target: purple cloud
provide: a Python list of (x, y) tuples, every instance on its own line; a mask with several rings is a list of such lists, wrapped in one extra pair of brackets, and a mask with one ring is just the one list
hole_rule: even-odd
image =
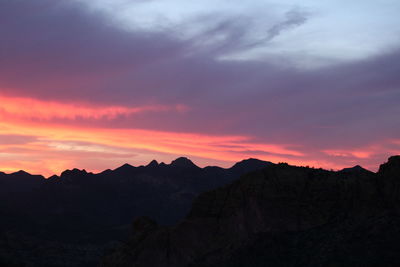
[[(383, 149), (387, 144), (387, 140), (399, 139), (400, 129), (399, 119), (400, 109), (400, 49), (393, 49), (373, 58), (315, 69), (301, 69), (278, 63), (273, 57), (256, 61), (238, 61), (217, 59), (225, 52), (237, 49), (250, 42), (246, 33), (248, 23), (239, 23), (232, 18), (210, 25), (209, 30), (189, 40), (184, 40), (176, 30), (164, 31), (125, 30), (115, 25), (103, 14), (90, 12), (83, 6), (67, 1), (38, 0), (32, 1), (17, 0), (13, 1), (0, 0), (0, 93), (4, 94), (65, 102), (85, 102), (133, 107), (146, 104), (183, 105), (190, 108), (185, 112), (144, 113), (117, 117), (113, 120), (88, 120), (63, 121), (68, 123), (116, 128), (139, 128), (165, 131), (244, 135), (252, 137), (255, 142), (282, 144), (291, 144), (315, 157), (321, 157), (326, 149), (357, 149), (379, 144)], [(289, 28), (301, 25), (307, 21), (307, 15), (296, 11), (288, 11), (285, 19), (269, 28), (262, 42), (271, 40)], [(198, 45), (199, 41), (218, 36), (226, 36), (209, 47)]]

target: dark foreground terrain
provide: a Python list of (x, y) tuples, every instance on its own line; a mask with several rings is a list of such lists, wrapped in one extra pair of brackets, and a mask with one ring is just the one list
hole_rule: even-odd
[(0, 173), (0, 266), (66, 267), (87, 266), (97, 266), (102, 255), (116, 246), (128, 236), (131, 224), (135, 217), (144, 215), (152, 218), (163, 225), (175, 224), (189, 212), (193, 200), (198, 194), (229, 183), (250, 171), (264, 168), (272, 163), (251, 159), (243, 161), (228, 169), (216, 167), (200, 168), (185, 158), (178, 158), (170, 164), (159, 163), (153, 160), (148, 166), (136, 167), (126, 164), (114, 170), (107, 170), (98, 174), (89, 173), (83, 170), (68, 170), (57, 176), (46, 179), (42, 176), (29, 174), (22, 171), (12, 174)]
[(373, 173), (358, 167), (337, 172), (290, 166), (286, 164), (271, 165), (262, 170), (251, 173), (228, 185), (200, 195), (194, 202), (192, 209), (184, 220), (173, 226), (159, 226), (151, 219), (144, 217), (135, 220), (133, 233), (125, 244), (103, 259), (101, 267), (234, 267), (293, 266), (400, 266), (400, 156), (394, 156), (381, 166), (378, 173)]

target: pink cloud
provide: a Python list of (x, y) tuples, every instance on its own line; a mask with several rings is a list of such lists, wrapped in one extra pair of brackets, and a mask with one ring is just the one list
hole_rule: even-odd
[(170, 111), (179, 112), (183, 112), (188, 109), (183, 105), (168, 106), (164, 105), (144, 106), (134, 107), (112, 106), (107, 106), (95, 105), (86, 103), (78, 104), (65, 103), (53, 101), (44, 101), (31, 98), (17, 97), (8, 97), (0, 95), (0, 116), (7, 117), (23, 118), (44, 120), (57, 119), (71, 119), (71, 120), (79, 118), (88, 119), (113, 119), (122, 115), (128, 116), (147, 112), (165, 112)]

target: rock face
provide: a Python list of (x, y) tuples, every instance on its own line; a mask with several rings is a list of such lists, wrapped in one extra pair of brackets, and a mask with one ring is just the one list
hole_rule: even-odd
[(147, 219), (138, 224), (148, 226), (136, 228), (127, 243), (113, 253), (103, 259), (101, 267), (230, 267), (293, 266), (400, 266), (400, 218), (398, 210), (400, 203), (400, 156), (395, 156), (381, 166), (378, 173), (358, 171), (333, 172), (317, 169), (294, 167), (284, 164), (272, 165), (262, 170), (246, 175), (234, 183), (200, 195), (195, 201), (189, 214), (181, 223), (170, 227), (159, 226)]
[(381, 165), (379, 169), (379, 184), (381, 192), (384, 195), (388, 205), (395, 208), (400, 208), (398, 204), (400, 200), (400, 156), (394, 156), (390, 157), (387, 163)]

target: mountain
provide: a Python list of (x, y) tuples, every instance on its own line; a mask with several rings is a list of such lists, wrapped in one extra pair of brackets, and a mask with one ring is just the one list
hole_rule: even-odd
[[(136, 167), (128, 164), (96, 174), (77, 169), (66, 170), (59, 176), (53, 176), (48, 179), (21, 171), (13, 174), (0, 173), (0, 259), (9, 255), (14, 259), (28, 262), (33, 266), (44, 266), (44, 254), (37, 251), (48, 251), (45, 257), (53, 258), (52, 262), (63, 262), (69, 266), (77, 266), (78, 262), (83, 266), (94, 266), (104, 248), (109, 248), (111, 243), (124, 239), (129, 232), (131, 223), (135, 217), (144, 215), (151, 217), (163, 225), (171, 225), (182, 219), (189, 211), (193, 200), (198, 194), (229, 183), (233, 181), (249, 170), (256, 170), (270, 165), (273, 163), (258, 160), (242, 161), (239, 168), (235, 165), (231, 168), (210, 167), (200, 168), (187, 158), (179, 158), (168, 164), (152, 161), (148, 165)], [(75, 260), (68, 260), (72, 256)]]
[(22, 170), (11, 174), (6, 174), (0, 171), (0, 193), (7, 193), (24, 192), (28, 192), (36, 188), (40, 187), (40, 186), (44, 180), (44, 177), (40, 175), (32, 175)]
[(343, 168), (345, 169), (340, 170), (340, 172), (347, 173), (370, 173), (372, 172), (364, 168), (359, 165), (356, 165), (356, 166), (348, 168)]
[[(199, 167), (195, 165), (192, 161), (185, 157), (181, 157), (171, 162), (171, 166), (176, 168), (187, 169), (199, 169)], [(154, 163), (153, 164), (154, 166)]]
[(269, 162), (261, 161), (257, 159), (252, 158), (248, 158), (250, 159), (243, 160), (233, 165), (230, 170), (231, 172), (244, 174), (252, 171), (265, 168), (266, 166), (273, 165)]
[(301, 167), (295, 167), (284, 164), (270, 165), (263, 169), (245, 175), (232, 183), (199, 195), (194, 202), (190, 211), (184, 220), (172, 226), (161, 226), (146, 216), (134, 221), (132, 234), (124, 245), (103, 259), (101, 267), (148, 267), (152, 266), (163, 267), (246, 267), (281, 266), (400, 266), (400, 179), (400, 156), (394, 156), (381, 166), (377, 173), (356, 170), (335, 172)]

